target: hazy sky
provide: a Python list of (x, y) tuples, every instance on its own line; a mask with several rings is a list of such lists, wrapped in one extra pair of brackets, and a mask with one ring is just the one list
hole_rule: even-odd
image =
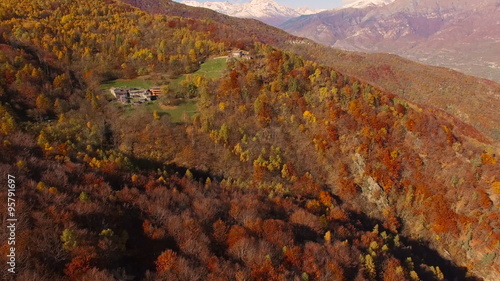
[[(284, 6), (292, 7), (293, 8), (304, 7), (304, 6), (315, 9), (330, 9), (342, 6), (348, 2), (352, 2), (354, 0), (312, 0), (308, 1), (298, 0), (273, 0), (276, 2)], [(233, 3), (239, 3), (250, 2), (250, 0), (227, 0), (228, 2)], [(225, 2), (225, 0), (195, 0), (201, 2)], [(174, 0), (178, 2), (182, 2), (182, 0)]]

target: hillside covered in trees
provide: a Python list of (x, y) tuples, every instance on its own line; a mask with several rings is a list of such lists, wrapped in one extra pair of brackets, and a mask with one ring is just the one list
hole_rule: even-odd
[[(0, 5), (0, 176), (6, 184), (9, 174), (16, 179), (16, 273), (0, 272), (3, 280), (455, 280), (494, 280), (500, 273), (500, 217), (500, 179), (499, 148), (492, 135), (445, 110), (417, 102), (385, 87), (364, 78), (358, 79), (331, 63), (332, 56), (321, 65), (317, 56), (292, 42), (297, 39), (251, 20), (238, 20), (167, 2), (175, 8), (154, 15), (122, 2), (110, 0), (70, 1), (5, 0)], [(106, 82), (147, 76), (169, 86), (161, 88), (165, 97), (152, 104), (155, 108), (118, 104), (101, 85)], [(230, 50), (245, 50), (246, 58), (228, 58), (220, 77), (210, 77), (196, 72), (205, 61), (226, 56)], [(196, 102), (196, 111), (176, 121), (164, 108), (169, 108), (171, 99), (180, 102)], [(7, 231), (0, 234), (1, 263), (7, 264), (10, 247)], [(472, 80), (465, 89), (480, 88), (497, 90), (499, 85)], [(8, 191), (1, 189), (2, 201), (7, 202)], [(4, 208), (1, 212), (3, 222), (9, 217)], [(244, 27), (243, 23), (255, 23), (256, 28)]]
[[(439, 109), (445, 111), (464, 122), (472, 125), (494, 141), (500, 141), (500, 116), (497, 112), (496, 108), (500, 107), (500, 84), (487, 80), (478, 78), (445, 68), (428, 66), (405, 59), (395, 55), (380, 53), (369, 54), (365, 53), (345, 51), (324, 46), (307, 39), (293, 36), (281, 30), (253, 20), (234, 18), (219, 14), (211, 10), (186, 6), (169, 0), (162, 1), (150, 0), (123, 0), (152, 14), (163, 14), (202, 19), (211, 18), (225, 26), (229, 26), (232, 32), (246, 35), (254, 40), (268, 44), (278, 49), (285, 50), (300, 55), (309, 60), (329, 66), (347, 75), (355, 77), (389, 93), (395, 94), (412, 102)], [(484, 103), (491, 106), (484, 107)]]

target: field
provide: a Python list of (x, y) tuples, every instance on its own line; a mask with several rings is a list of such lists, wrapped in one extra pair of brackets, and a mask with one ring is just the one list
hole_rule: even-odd
[(187, 101), (176, 106), (164, 107), (160, 106), (158, 102), (149, 102), (143, 105), (129, 105), (125, 106), (124, 110), (124, 114), (128, 116), (139, 114), (141, 112), (147, 112), (151, 114), (155, 111), (161, 116), (169, 115), (171, 122), (176, 123), (182, 123), (190, 120), (185, 120), (186, 117), (192, 117), (197, 111), (196, 101)]
[(190, 117), (194, 115), (194, 112), (195, 114), (197, 110), (196, 103), (193, 101), (190, 101), (183, 103), (173, 108), (164, 110), (163, 112), (169, 115), (170, 115), (172, 122), (179, 123), (187, 121), (188, 120), (184, 120), (186, 116)]
[(130, 79), (132, 80), (124, 79), (120, 79), (104, 82), (101, 86), (102, 89), (108, 89), (114, 87), (126, 87), (145, 88), (149, 88), (154, 85), (149, 81), (144, 80), (146, 79), (141, 78), (138, 78), (134, 79)]
[[(220, 77), (226, 68), (227, 61), (227, 57), (217, 57), (219, 58), (210, 59), (205, 62), (201, 64), (200, 69), (190, 75), (202, 75), (209, 79), (218, 78)], [(187, 75), (182, 75), (172, 81), (172, 83), (179, 85), (179, 83), (180, 83), (185, 80), (186, 76)]]
[(142, 108), (147, 111), (151, 113), (155, 111), (161, 116), (165, 115), (169, 115), (172, 122), (177, 123), (182, 123), (188, 120), (184, 120), (185, 116), (191, 117), (195, 113), (197, 112), (196, 101), (187, 101), (178, 105), (165, 108), (159, 105), (158, 102), (151, 102), (147, 104)]
[(218, 57), (220, 58), (216, 58), (209, 60), (208, 60), (200, 66), (200, 69), (194, 74), (203, 75), (207, 78), (219, 78), (223, 72), (226, 68), (226, 57)]

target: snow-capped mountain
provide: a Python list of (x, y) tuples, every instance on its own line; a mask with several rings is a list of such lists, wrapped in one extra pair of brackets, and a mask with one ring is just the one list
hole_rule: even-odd
[(268, 24), (277, 26), (289, 19), (303, 15), (312, 14), (320, 12), (322, 10), (313, 10), (305, 7), (303, 8), (294, 9), (280, 5), (272, 0), (253, 0), (247, 3), (216, 2), (206, 2), (202, 3), (196, 1), (188, 0), (180, 2), (186, 5), (190, 6), (207, 8), (231, 16), (243, 18), (252, 18), (260, 20)]
[(396, 0), (358, 0), (343, 6), (342, 8), (362, 8), (372, 6), (383, 6), (391, 3), (395, 1)]

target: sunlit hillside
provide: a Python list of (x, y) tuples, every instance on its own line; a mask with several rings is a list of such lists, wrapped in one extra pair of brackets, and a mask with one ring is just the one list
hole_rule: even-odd
[[(3, 280), (446, 280), (494, 280), (500, 271), (499, 244), (500, 167), (495, 139), (488, 133), (495, 123), (478, 126), (440, 105), (417, 100), (419, 80), (411, 75), (428, 75), (429, 86), (443, 84), (445, 94), (461, 89), (470, 96), (478, 95), (476, 108), (489, 106), (480, 93), (469, 92), (470, 88), (497, 91), (499, 86), (436, 68), (422, 68), (409, 62), (407, 69), (386, 63), (386, 55), (370, 57), (323, 48), (252, 20), (239, 20), (170, 2), (151, 2), (158, 15), (118, 1), (91, 0), (87, 1), (7, 0), (0, 3), (0, 168), (2, 180), (15, 179), (15, 213), (0, 212), (4, 221), (15, 216), (16, 230), (0, 234), (3, 264), (17, 272), (1, 271)], [(408, 81), (402, 92), (396, 91), (399, 79)], [(0, 193), (5, 203), (12, 194), (3, 189)], [(357, 69), (349, 63), (357, 61), (366, 67)], [(437, 72), (451, 79), (441, 83)]]

